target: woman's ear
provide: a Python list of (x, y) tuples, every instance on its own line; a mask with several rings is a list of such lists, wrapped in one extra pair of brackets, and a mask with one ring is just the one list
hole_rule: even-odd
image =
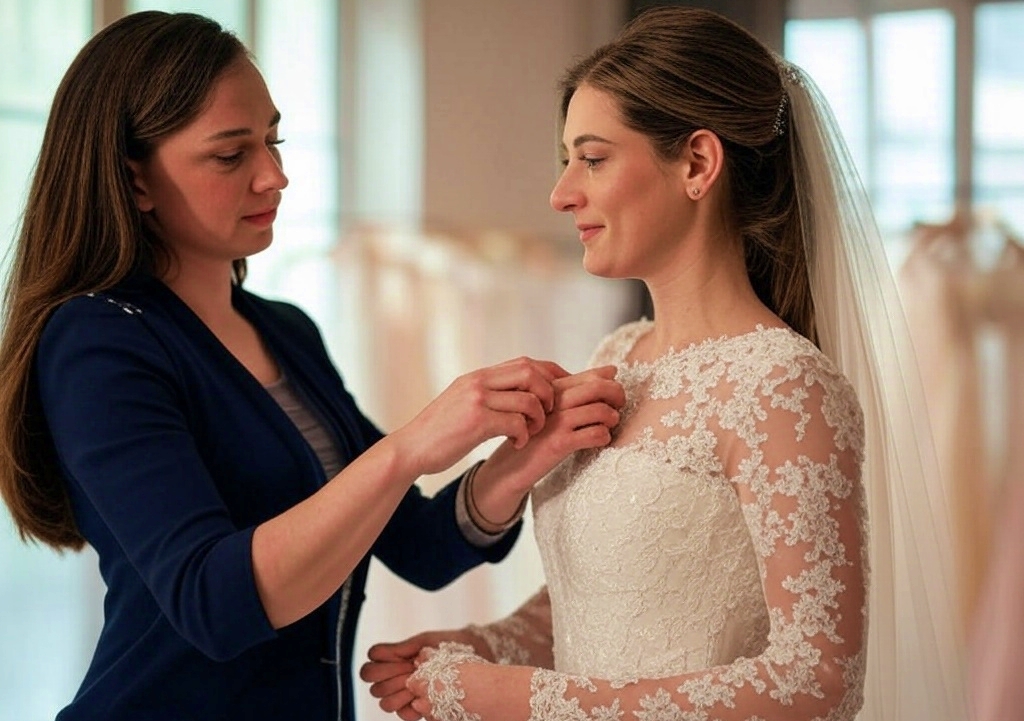
[(142, 162), (130, 159), (126, 161), (132, 178), (132, 189), (136, 204), (141, 213), (146, 213), (152, 211), (155, 206), (148, 191), (148, 186), (145, 179), (145, 175)]
[(712, 189), (720, 175), (725, 161), (722, 143), (716, 134), (706, 129), (698, 129), (688, 137), (682, 152), (684, 181), (689, 196), (695, 199), (705, 196)]

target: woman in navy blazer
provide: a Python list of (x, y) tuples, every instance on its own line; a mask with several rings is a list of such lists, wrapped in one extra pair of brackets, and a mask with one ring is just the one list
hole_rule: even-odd
[[(350, 658), (370, 555), (424, 589), (440, 587), (481, 562), (501, 560), (516, 538), (522, 502), (531, 485), (572, 450), (606, 444), (623, 398), (609, 368), (571, 376), (555, 364), (523, 358), (464, 375), (407, 425), (385, 436), (362, 413), (346, 390), (312, 321), (295, 306), (244, 291), (245, 259), (271, 243), (273, 219), (287, 181), (277, 148), (280, 116), (246, 50), (235, 37), (200, 15), (145, 12), (128, 16), (98, 33), (75, 58), (56, 94), (21, 227), (0, 342), (0, 490), (22, 535), (64, 550), (94, 546), (106, 589), (103, 630), (79, 693), (58, 717), (63, 720), (353, 719)], [(489, 437), (508, 436), (496, 453), (429, 499), (413, 484), (420, 475), (445, 470)]]

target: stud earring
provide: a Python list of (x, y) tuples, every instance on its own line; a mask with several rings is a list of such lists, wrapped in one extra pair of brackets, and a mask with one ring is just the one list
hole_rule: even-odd
[(690, 191), (694, 198), (698, 197), (701, 193), (701, 189), (697, 187), (693, 187)]

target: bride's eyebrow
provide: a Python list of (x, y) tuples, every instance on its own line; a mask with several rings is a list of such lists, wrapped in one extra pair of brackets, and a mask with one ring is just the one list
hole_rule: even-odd
[[(210, 142), (238, 137), (251, 135), (254, 132), (249, 128), (235, 128), (218, 132), (206, 138), (204, 142)], [(269, 128), (273, 127), (279, 123), (281, 118), (281, 111), (275, 111), (270, 120), (267, 127)]]
[(581, 145), (588, 142), (597, 142), (607, 144), (614, 144), (613, 142), (597, 135), (593, 134), (584, 134), (576, 137), (573, 141), (573, 147), (577, 148)]
[[(588, 142), (596, 142), (610, 145), (614, 145), (615, 143), (600, 136), (593, 134), (583, 134), (577, 137), (572, 141), (572, 145), (575, 149)], [(568, 149), (563, 141), (560, 145), (560, 149), (564, 152)]]

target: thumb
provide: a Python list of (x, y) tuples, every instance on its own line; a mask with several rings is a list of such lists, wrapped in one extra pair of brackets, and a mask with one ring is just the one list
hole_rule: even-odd
[(371, 646), (367, 654), (369, 659), (373, 661), (384, 662), (406, 661), (414, 657), (422, 646), (414, 637), (401, 642), (391, 643), (381, 643)]

